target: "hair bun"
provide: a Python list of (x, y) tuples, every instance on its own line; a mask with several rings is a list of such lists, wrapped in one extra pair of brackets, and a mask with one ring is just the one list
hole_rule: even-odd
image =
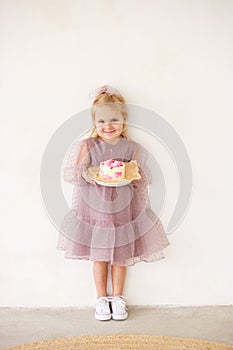
[(111, 96), (111, 95), (115, 94), (119, 94), (119, 93), (116, 89), (111, 87), (112, 86), (106, 85), (102, 85), (104, 86), (101, 86), (95, 89), (91, 90), (91, 92), (89, 94), (89, 98), (94, 99), (98, 96), (103, 93), (106, 93)]

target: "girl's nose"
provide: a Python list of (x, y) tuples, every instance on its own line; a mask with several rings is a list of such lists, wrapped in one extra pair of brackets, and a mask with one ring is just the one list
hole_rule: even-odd
[(105, 127), (111, 126), (111, 122), (110, 121), (105, 123)]

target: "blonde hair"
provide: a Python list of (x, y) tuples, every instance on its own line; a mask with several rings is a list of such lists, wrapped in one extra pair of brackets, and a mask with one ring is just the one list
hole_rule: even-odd
[[(127, 127), (128, 117), (128, 113), (126, 104), (125, 100), (121, 94), (116, 90), (111, 88), (106, 85), (99, 87), (98, 89), (100, 92), (95, 96), (95, 100), (93, 101), (92, 106), (91, 112), (92, 120), (93, 125), (91, 130), (90, 137), (94, 138), (98, 138), (99, 136), (96, 129), (95, 124), (95, 113), (98, 106), (105, 105), (113, 109), (119, 110), (124, 120), (123, 123), (123, 129), (121, 135), (121, 137), (123, 137), (129, 140), (131, 140), (128, 134)], [(110, 94), (104, 90), (108, 90), (108, 88), (113, 90), (111, 91), (115, 92)], [(103, 90), (101, 93), (101, 89)]]

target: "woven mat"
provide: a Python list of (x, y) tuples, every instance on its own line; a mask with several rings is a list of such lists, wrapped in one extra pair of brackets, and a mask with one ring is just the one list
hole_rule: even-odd
[(7, 350), (153, 350), (225, 350), (233, 350), (233, 345), (224, 344), (222, 343), (202, 340), (189, 338), (180, 338), (164, 336), (141, 334), (108, 334), (110, 335), (83, 336), (68, 338), (61, 338), (37, 342), (4, 349)]

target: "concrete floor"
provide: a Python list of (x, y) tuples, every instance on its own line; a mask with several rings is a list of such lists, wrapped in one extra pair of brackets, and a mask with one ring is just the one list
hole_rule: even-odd
[(48, 339), (64, 337), (72, 337), (82, 335), (91, 335), (113, 333), (142, 333), (204, 339), (226, 343), (233, 344), (233, 306), (200, 306), (198, 307), (161, 307), (149, 308), (130, 307), (128, 320), (122, 321), (96, 321), (94, 317), (94, 309), (88, 309), (82, 310), (75, 308), (58, 308), (60, 309), (42, 308), (35, 309), (27, 308), (0, 308), (0, 349), (7, 347)]

